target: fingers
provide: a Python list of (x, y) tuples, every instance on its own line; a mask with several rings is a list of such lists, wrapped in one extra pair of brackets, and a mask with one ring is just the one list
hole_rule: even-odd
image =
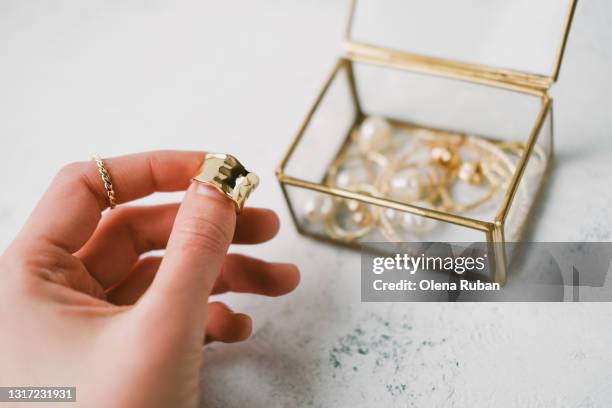
[(268, 209), (258, 208), (247, 208), (243, 209), (237, 217), (237, 222), (233, 242), (236, 244), (248, 244), (261, 243), (272, 239), (279, 232), (280, 222), (278, 216), (274, 211)]
[[(252, 322), (250, 317), (244, 314), (238, 313), (234, 313), (226, 304), (219, 302), (213, 302), (208, 304), (208, 314), (205, 338), (206, 344), (213, 341), (230, 342), (235, 342), (245, 340), (249, 337), (252, 331)], [(130, 284), (126, 286), (120, 286), (112, 290), (108, 296), (108, 300), (117, 305), (127, 305), (135, 303), (140, 295), (146, 290), (153, 278), (162, 258), (154, 257), (142, 259), (134, 270), (135, 274), (130, 279)]]
[(223, 293), (228, 291), (259, 294), (269, 296), (279, 296), (290, 292), (298, 285), (300, 278), (299, 272), (296, 266), (292, 264), (282, 263), (269, 263), (258, 259), (236, 254), (233, 254), (226, 257), (221, 273), (215, 284), (213, 290), (213, 294)]
[(139, 303), (143, 307), (153, 309), (154, 313), (150, 313), (151, 318), (156, 317), (165, 320), (169, 318), (176, 319), (178, 324), (184, 323), (188, 328), (192, 328), (204, 321), (206, 310), (205, 305), (222, 266), (227, 251), (232, 239), (236, 224), (235, 208), (231, 200), (210, 186), (194, 182), (187, 192), (176, 217), (163, 260), (152, 284)]
[[(110, 288), (126, 277), (132, 270), (135, 264), (143, 253), (153, 250), (162, 249), (166, 247), (180, 204), (169, 204), (149, 207), (129, 207), (119, 208), (109, 213), (102, 221), (92, 237), (76, 255), (82, 260), (90, 272), (104, 288)], [(237, 219), (233, 242), (244, 244), (254, 244), (264, 242), (274, 237), (278, 231), (279, 225), (278, 217), (271, 209), (245, 208)]]
[(91, 239), (85, 245), (76, 255), (81, 259), (92, 276), (105, 288), (109, 288), (115, 285), (127, 276), (131, 271), (141, 254), (153, 250), (165, 248), (179, 206), (172, 204), (148, 207), (131, 207), (114, 210), (105, 217)]
[[(18, 242), (25, 246), (37, 244), (41, 242), (58, 246), (73, 254), (84, 245), (94, 231), (100, 218), (101, 211), (108, 206), (108, 200), (104, 186), (96, 165), (93, 161), (70, 164), (62, 169), (56, 177), (36, 207), (18, 238)], [(118, 203), (124, 203), (150, 194), (156, 191), (178, 191), (187, 188), (191, 178), (198, 170), (204, 159), (203, 152), (156, 151), (105, 159), (106, 168), (110, 174)]]
[(122, 282), (107, 293), (107, 300), (116, 305), (130, 305), (135, 304), (142, 295), (146, 292), (154, 278), (162, 261), (162, 257), (145, 257), (135, 265), (131, 274)]
[(251, 335), (252, 329), (252, 321), (249, 316), (241, 313), (235, 313), (226, 305), (220, 302), (213, 302), (208, 305), (208, 319), (206, 329), (206, 342), (219, 341), (228, 343), (246, 340)]
[[(271, 263), (237, 254), (230, 254), (225, 258), (220, 275), (215, 282), (212, 294), (218, 294), (230, 291), (271, 296), (279, 296), (288, 293), (294, 289), (299, 282), (299, 273), (296, 266), (291, 264)], [(119, 305), (128, 305), (136, 303), (140, 297), (144, 294), (153, 280), (161, 262), (162, 257), (147, 257), (140, 260), (136, 265), (128, 278), (112, 289), (107, 292), (107, 298), (111, 303)]]

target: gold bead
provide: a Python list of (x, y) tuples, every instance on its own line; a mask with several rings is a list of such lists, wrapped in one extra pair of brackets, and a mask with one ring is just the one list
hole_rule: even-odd
[(475, 185), (480, 185), (483, 181), (483, 171), (481, 163), (479, 161), (463, 162), (459, 169), (458, 176), (462, 181), (468, 182)]
[(457, 153), (450, 148), (446, 146), (434, 146), (431, 150), (431, 156), (434, 162), (440, 165), (449, 167), (454, 165), (458, 163), (459, 157)]

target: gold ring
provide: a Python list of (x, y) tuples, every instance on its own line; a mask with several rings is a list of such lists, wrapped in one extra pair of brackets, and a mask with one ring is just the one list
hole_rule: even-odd
[(259, 184), (259, 177), (254, 173), (247, 171), (244, 167), (234, 156), (227, 154), (211, 153), (207, 153), (203, 164), (198, 173), (192, 180), (211, 185), (232, 200), (236, 208), (236, 212), (240, 212), (249, 196)]
[(105, 166), (104, 162), (99, 155), (95, 155), (92, 159), (96, 162), (98, 169), (100, 175), (101, 175), (107, 195), (110, 209), (112, 209), (116, 207), (117, 202), (110, 175), (108, 171)]

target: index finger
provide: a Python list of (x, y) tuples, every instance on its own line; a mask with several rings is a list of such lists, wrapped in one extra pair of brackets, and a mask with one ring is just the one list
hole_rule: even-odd
[[(58, 173), (30, 216), (24, 228), (18, 236), (18, 241), (27, 246), (41, 242), (55, 245), (73, 253), (82, 247), (93, 233), (101, 217), (101, 213), (109, 204), (107, 193), (95, 162), (89, 161), (69, 164)], [(167, 192), (185, 190), (203, 162), (204, 152), (170, 151), (154, 151), (104, 159), (105, 166), (110, 175), (117, 202), (122, 203), (134, 200), (156, 192)]]

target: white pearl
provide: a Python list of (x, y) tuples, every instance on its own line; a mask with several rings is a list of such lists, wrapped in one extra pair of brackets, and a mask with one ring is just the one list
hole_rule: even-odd
[(416, 174), (401, 174), (393, 177), (390, 182), (391, 194), (394, 198), (404, 201), (412, 201), (420, 198), (422, 194), (422, 185)]
[(331, 198), (323, 195), (317, 195), (310, 198), (304, 205), (304, 215), (307, 220), (313, 222), (317, 222), (325, 220), (331, 212), (333, 207)]
[(349, 211), (354, 212), (359, 211), (362, 206), (362, 205), (359, 201), (353, 200), (346, 200), (346, 205)]
[(435, 224), (433, 220), (414, 214), (408, 213), (401, 214), (400, 224), (403, 229), (407, 231), (414, 232), (425, 232), (431, 230)]
[(363, 225), (367, 222), (368, 218), (368, 215), (363, 211), (357, 211), (352, 214), (352, 219), (355, 224), (359, 225)]
[(367, 152), (368, 151), (378, 151), (383, 150), (389, 146), (392, 138), (392, 130), (390, 124), (383, 118), (373, 116), (365, 119), (360, 127), (359, 138), (359, 143), (360, 150)]
[(344, 188), (345, 189), (350, 187), (355, 184), (355, 180), (352, 174), (347, 170), (340, 170), (336, 176), (336, 186), (340, 188)]
[(461, 164), (459, 169), (458, 176), (461, 180), (468, 182), (472, 184), (479, 184), (482, 180), (482, 169), (479, 162), (465, 162)]
[(431, 151), (432, 158), (437, 161), (441, 163), (446, 163), (450, 162), (452, 158), (452, 154), (449, 149), (448, 149), (444, 147), (434, 147)]
[(386, 209), (385, 210), (385, 217), (391, 222), (395, 222), (395, 221), (397, 217), (398, 213), (397, 211), (393, 209), (388, 208)]

